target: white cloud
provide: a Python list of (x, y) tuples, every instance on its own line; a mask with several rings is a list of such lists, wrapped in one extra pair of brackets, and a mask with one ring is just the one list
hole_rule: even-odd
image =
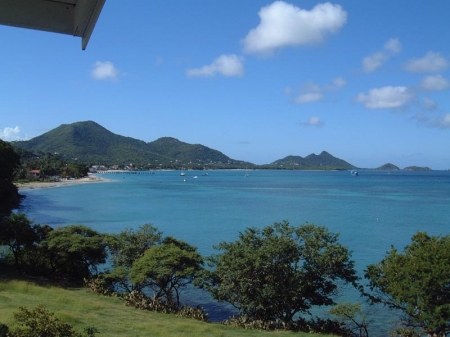
[(304, 93), (299, 95), (294, 101), (299, 104), (310, 103), (319, 101), (323, 98), (323, 94), (320, 92), (307, 92), (309, 93)]
[(296, 46), (321, 43), (328, 34), (336, 32), (347, 23), (347, 13), (338, 5), (334, 5), (330, 3), (318, 4), (312, 9), (308, 11), (282, 1), (275, 1), (271, 5), (261, 8), (258, 14), (260, 18), (260, 22), (258, 26), (250, 31), (242, 41), (245, 53), (271, 54), (277, 49), (289, 46)]
[(400, 52), (402, 48), (400, 41), (397, 39), (391, 38), (384, 44), (382, 52), (381, 50), (369, 56), (364, 57), (362, 62), (363, 70), (366, 72), (371, 72), (375, 70), (380, 67), (389, 60), (391, 56)]
[(362, 64), (365, 72), (371, 72), (382, 66), (388, 59), (387, 55), (381, 52), (378, 52), (374, 54), (363, 58)]
[(399, 40), (398, 39), (390, 38), (384, 45), (384, 50), (393, 54), (396, 54), (400, 52), (402, 48), (402, 46)]
[(361, 93), (356, 97), (356, 101), (362, 104), (365, 108), (370, 109), (375, 109), (398, 108), (403, 106), (407, 103), (413, 98), (413, 94), (406, 87), (400, 86), (395, 87), (391, 86), (386, 87), (378, 88), (371, 89), (368, 94)]
[(310, 117), (307, 122), (301, 123), (302, 126), (314, 126), (319, 127), (324, 125), (324, 122), (318, 117)]
[(423, 79), (421, 83), (421, 87), (426, 90), (431, 91), (439, 91), (447, 89), (450, 85), (449, 81), (448, 81), (441, 75), (431, 75), (433, 76), (428, 76)]
[[(310, 103), (320, 101), (324, 98), (325, 93), (328, 91), (340, 91), (347, 83), (343, 77), (333, 78), (331, 84), (326, 85), (322, 87), (316, 84), (311, 82), (302, 87), (298, 96), (294, 98), (294, 102), (301, 104)], [(290, 87), (288, 91), (286, 88), (285, 93), (290, 94), (291, 92)]]
[(436, 102), (426, 97), (425, 97), (421, 103), (420, 104), (420, 109), (424, 111), (434, 111), (437, 109), (438, 105)]
[(346, 86), (347, 82), (346, 81), (343, 77), (339, 77), (332, 80), (332, 85), (331, 85), (327, 87), (329, 90), (338, 91), (342, 89), (342, 88)]
[(2, 130), (4, 131), (0, 130), (0, 139), (7, 141), (22, 140), (26, 139), (26, 137), (22, 137), (21, 134), (21, 132), (19, 126), (14, 127), (16, 128), (6, 127)]
[(448, 68), (448, 61), (438, 53), (433, 52), (429, 51), (424, 57), (417, 59), (411, 60), (404, 65), (405, 69), (410, 72), (419, 73), (431, 73), (438, 72), (444, 70)]
[(201, 68), (191, 69), (187, 71), (187, 77), (211, 77), (220, 74), (227, 77), (238, 76), (243, 76), (244, 72), (243, 58), (233, 54), (229, 55), (222, 55), (214, 60), (212, 64), (204, 66)]
[(99, 61), (97, 61), (94, 66), (93, 71), (92, 69), (91, 75), (94, 79), (101, 80), (111, 80), (115, 81), (118, 80), (119, 73), (112, 62), (108, 61), (103, 62)]
[(428, 127), (442, 129), (450, 129), (450, 113), (446, 113), (445, 115), (438, 117), (431, 118), (424, 115), (419, 115), (415, 116), (415, 119), (417, 119), (419, 123)]

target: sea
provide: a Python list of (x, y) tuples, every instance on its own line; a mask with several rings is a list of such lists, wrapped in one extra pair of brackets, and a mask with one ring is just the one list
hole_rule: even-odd
[[(205, 256), (216, 253), (214, 246), (220, 242), (236, 240), (239, 233), (250, 227), (260, 228), (286, 220), (293, 226), (309, 223), (325, 226), (333, 233), (339, 233), (339, 242), (350, 249), (358, 271), (362, 278), (368, 264), (380, 262), (392, 245), (401, 250), (411, 242), (411, 238), (418, 230), (433, 235), (450, 235), (450, 171), (390, 171), (360, 170), (357, 177), (346, 171), (222, 170), (185, 171), (185, 177), (181, 176), (179, 171), (166, 171), (105, 174), (97, 175), (109, 181), (104, 183), (90, 183), (48, 188), (20, 190), (26, 196), (18, 212), (24, 212), (34, 223), (47, 224), (55, 228), (75, 224), (83, 224), (103, 233), (118, 233), (127, 228), (136, 229), (143, 224), (151, 223), (167, 236), (173, 236), (197, 247), (200, 253)], [(210, 321), (219, 321), (235, 313), (229, 305), (214, 302), (207, 293), (191, 290), (184, 294), (186, 303), (203, 306), (210, 316)], [(392, 316), (384, 308), (372, 313), (381, 332), (389, 324), (394, 324)], [(351, 302), (360, 300), (354, 292), (344, 287), (336, 302)]]

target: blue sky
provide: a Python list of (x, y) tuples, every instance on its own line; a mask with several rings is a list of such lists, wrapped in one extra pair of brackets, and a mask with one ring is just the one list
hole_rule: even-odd
[(61, 125), (80, 121), (93, 120), (114, 133), (150, 142), (164, 136), (174, 137), (188, 143), (204, 145), (222, 152), (231, 158), (261, 164), (269, 163), (289, 155), (305, 156), (326, 151), (359, 167), (377, 167), (389, 162), (402, 168), (411, 165), (428, 166), (434, 169), (450, 169), (450, 19), (450, 1), (337, 1), (333, 2), (293, 1), (192, 0), (188, 1), (121, 1), (107, 0), (86, 50), (81, 51), (81, 39), (72, 36), (1, 26), (0, 138), (5, 140), (30, 139)]

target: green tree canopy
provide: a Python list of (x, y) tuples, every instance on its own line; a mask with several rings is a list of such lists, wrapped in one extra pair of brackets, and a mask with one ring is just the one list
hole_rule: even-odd
[(31, 225), (30, 221), (23, 212), (18, 214), (12, 214), (4, 219), (0, 224), (0, 245), (4, 245), (8, 247), (14, 258), (15, 264), (19, 271), (21, 270), (22, 258), (25, 253), (25, 248), (33, 246), (33, 245), (37, 239), (37, 236)]
[(46, 238), (41, 244), (46, 251), (48, 255), (51, 270), (54, 277), (60, 277), (68, 279), (72, 281), (83, 281), (84, 278), (88, 278), (97, 272), (98, 265), (105, 263), (107, 255), (105, 245), (103, 240), (103, 236), (94, 230), (82, 225), (72, 225), (51, 231)]
[(20, 167), (20, 157), (9, 143), (8, 143), (0, 139), (0, 221), (3, 214), (9, 215), (12, 209), (18, 206), (20, 201), (20, 196), (16, 186), (12, 183), (13, 181), (15, 171)]
[(334, 304), (332, 296), (337, 293), (339, 281), (354, 283), (357, 279), (353, 261), (350, 260), (350, 253), (347, 248), (338, 243), (338, 235), (329, 232), (326, 228), (310, 224), (294, 227), (285, 221), (262, 229), (250, 228), (239, 234), (239, 238), (233, 242), (222, 242), (216, 247), (221, 253), (211, 256), (209, 260), (213, 269), (208, 278), (206, 286), (216, 300), (228, 302), (238, 309), (240, 313), (254, 319), (266, 321), (280, 321), (286, 324), (292, 323), (297, 313), (306, 312), (313, 306), (329, 305)]
[(374, 302), (380, 302), (392, 308), (398, 309), (404, 314), (402, 322), (413, 333), (418, 336), (425, 334), (442, 337), (447, 336), (450, 332), (450, 236), (431, 236), (423, 232), (419, 232), (412, 237), (412, 243), (404, 248), (404, 253), (399, 253), (396, 248), (392, 247), (383, 260), (376, 264), (372, 264), (367, 267), (365, 276), (370, 282), (370, 289), (375, 292), (369, 295)]
[(144, 284), (153, 290), (157, 299), (163, 299), (170, 303), (175, 303), (180, 307), (180, 292), (197, 277), (202, 269), (203, 260), (201, 256), (194, 247), (183, 241), (170, 237), (166, 237), (162, 244), (152, 247), (146, 251), (144, 255), (133, 264), (130, 275), (134, 283)]
[(129, 274), (133, 263), (143, 256), (146, 251), (155, 245), (161, 243), (162, 237), (162, 232), (158, 231), (157, 228), (150, 224), (144, 224), (135, 231), (132, 229), (126, 229), (120, 233), (107, 235), (105, 239), (110, 254), (112, 269), (107, 276), (113, 280), (116, 286), (119, 286), (129, 292), (136, 290), (140, 291), (143, 286), (139, 283), (131, 283)]

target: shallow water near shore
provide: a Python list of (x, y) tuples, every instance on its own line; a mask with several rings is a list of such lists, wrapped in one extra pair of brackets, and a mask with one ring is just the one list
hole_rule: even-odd
[[(101, 176), (112, 182), (100, 184), (85, 184), (53, 188), (25, 190), (21, 191), (26, 197), (19, 211), (24, 212), (36, 223), (57, 227), (72, 224), (84, 224), (100, 232), (117, 233), (128, 227), (135, 228), (146, 223), (152, 223), (166, 235), (172, 235), (198, 247), (203, 256), (214, 252), (212, 246), (222, 241), (235, 240), (239, 232), (248, 227), (261, 227), (285, 220), (296, 226), (307, 222), (325, 226), (331, 231), (340, 234), (340, 242), (350, 248), (358, 270), (362, 274), (368, 264), (378, 262), (392, 245), (400, 249), (410, 243), (411, 236), (418, 231), (425, 231), (432, 235), (450, 234), (450, 171), (411, 172), (401, 171), (360, 171), (357, 178), (346, 171), (243, 171), (221, 170), (207, 172), (207, 176), (201, 171), (187, 171), (185, 182), (178, 171), (164, 171), (153, 174), (106, 174)], [(188, 300), (210, 307), (212, 320), (224, 319), (230, 313), (225, 306), (208, 303), (209, 298), (188, 298)]]

